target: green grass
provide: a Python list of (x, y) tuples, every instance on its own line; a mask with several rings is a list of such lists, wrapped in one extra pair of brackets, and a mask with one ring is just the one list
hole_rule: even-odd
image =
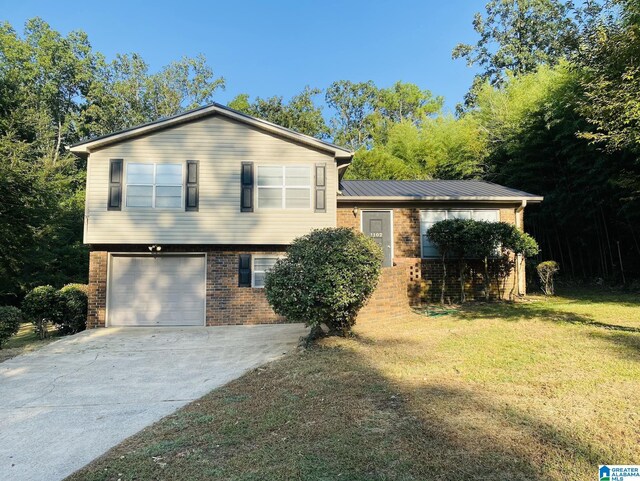
[(471, 304), (449, 315), (434, 317), (411, 315), (400, 321), (377, 320), (358, 325), (354, 339), (324, 339), (313, 349), (294, 353), (249, 374), (210, 394), (134, 436), (70, 478), (74, 480), (370, 480), (583, 480), (596, 478), (599, 463), (637, 464), (640, 420), (637, 394), (640, 390), (640, 296), (582, 291), (549, 299), (538, 297), (518, 304)]
[(56, 339), (59, 335), (54, 329), (49, 333), (50, 337), (44, 340), (39, 339), (37, 335), (34, 331), (34, 326), (30, 323), (23, 323), (20, 328), (19, 332), (14, 336), (10, 338), (0, 351), (0, 362), (24, 353), (32, 351), (49, 343)]

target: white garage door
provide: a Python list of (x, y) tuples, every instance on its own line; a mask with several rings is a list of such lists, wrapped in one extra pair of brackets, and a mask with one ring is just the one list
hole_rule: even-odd
[(111, 260), (108, 293), (108, 326), (204, 326), (205, 311), (205, 259), (203, 255), (183, 256), (166, 255), (162, 256), (138, 256), (112, 255)]

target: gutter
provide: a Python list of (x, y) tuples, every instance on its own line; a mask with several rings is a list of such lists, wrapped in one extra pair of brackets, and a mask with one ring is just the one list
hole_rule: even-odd
[(529, 203), (537, 203), (542, 202), (543, 197), (535, 196), (529, 197), (489, 196), (485, 197), (481, 196), (356, 196), (342, 195), (337, 198), (337, 202), (400, 202), (423, 201), (441, 201), (445, 202), (458, 201), (481, 202), (520, 202), (521, 204), (518, 209), (523, 209)]

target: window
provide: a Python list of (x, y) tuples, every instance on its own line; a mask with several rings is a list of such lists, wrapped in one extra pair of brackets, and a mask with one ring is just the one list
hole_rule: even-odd
[(183, 172), (182, 164), (127, 163), (126, 206), (132, 208), (179, 208), (183, 207), (182, 196), (183, 182), (182, 178)]
[(304, 166), (258, 166), (257, 174), (258, 208), (269, 209), (308, 209), (311, 205), (311, 171), (310, 167)]
[(499, 210), (486, 209), (482, 210), (461, 209), (459, 210), (426, 210), (420, 212), (420, 231), (422, 242), (422, 257), (438, 257), (439, 253), (436, 247), (428, 239), (426, 233), (436, 222), (449, 219), (471, 219), (480, 221), (499, 222)]
[(266, 273), (273, 267), (278, 259), (278, 257), (259, 257), (253, 256), (253, 267), (252, 271), (253, 275), (252, 280), (252, 287), (257, 288), (264, 288), (265, 277)]

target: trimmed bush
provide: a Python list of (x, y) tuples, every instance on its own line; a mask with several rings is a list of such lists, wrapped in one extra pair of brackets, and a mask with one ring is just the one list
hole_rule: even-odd
[(559, 271), (559, 265), (556, 261), (550, 260), (548, 261), (544, 261), (538, 264), (536, 268), (540, 281), (542, 290), (544, 294), (549, 296), (553, 296), (555, 292), (554, 281), (555, 274)]
[(318, 336), (322, 322), (327, 325), (331, 333), (346, 336), (355, 322), (357, 313), (374, 291), (380, 274), (383, 257), (382, 251), (374, 241), (348, 228), (327, 228), (316, 230), (307, 235), (294, 240), (289, 248), (287, 257), (279, 260), (266, 276), (265, 283), (266, 296), (274, 311), (293, 322), (303, 322), (312, 328), (310, 339)]
[(62, 314), (58, 324), (59, 330), (65, 334), (74, 334), (86, 329), (88, 302), (88, 286), (83, 284), (66, 284), (59, 292), (62, 305)]
[(2, 349), (3, 345), (13, 336), (18, 332), (21, 324), (25, 320), (21, 310), (12, 306), (0, 306), (0, 349)]
[(49, 285), (45, 286), (40, 286), (35, 288), (26, 295), (22, 305), (23, 311), (28, 320), (34, 324), (35, 331), (42, 340), (48, 336), (48, 328), (49, 324), (60, 324), (63, 314), (63, 308), (62, 297), (59, 291)]

